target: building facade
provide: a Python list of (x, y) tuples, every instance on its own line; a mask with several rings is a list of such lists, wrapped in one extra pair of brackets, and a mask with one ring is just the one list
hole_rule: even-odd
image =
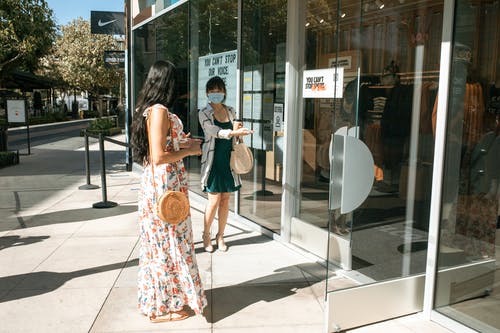
[[(170, 59), (179, 69), (180, 96), (171, 111), (179, 115), (186, 129), (195, 137), (203, 137), (196, 112), (206, 104), (205, 82), (216, 74), (225, 80), (228, 91), (226, 104), (234, 106), (245, 125), (256, 132), (245, 140), (254, 153), (255, 165), (251, 173), (242, 175), (243, 185), (230, 206), (237, 216), (252, 222), (281, 241), (307, 250), (325, 263), (326, 289), (325, 332), (334, 332), (411, 313), (423, 312), (427, 318), (458, 332), (500, 332), (499, 224), (500, 166), (500, 5), (498, 0), (366, 0), (352, 1), (324, 0), (229, 0), (153, 1), (133, 0), (131, 7), (131, 105), (153, 61)], [(201, 197), (199, 157), (188, 159), (190, 189)]]

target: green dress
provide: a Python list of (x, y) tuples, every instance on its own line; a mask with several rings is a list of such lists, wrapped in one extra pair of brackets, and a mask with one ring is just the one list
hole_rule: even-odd
[[(232, 147), (232, 140), (224, 139), (217, 139), (215, 141), (214, 156), (212, 165), (204, 192), (211, 192), (216, 193), (237, 191), (242, 186), (235, 186), (233, 176), (230, 169), (230, 158)], [(214, 124), (222, 129), (232, 129), (232, 122), (230, 121), (221, 123), (214, 118)]]

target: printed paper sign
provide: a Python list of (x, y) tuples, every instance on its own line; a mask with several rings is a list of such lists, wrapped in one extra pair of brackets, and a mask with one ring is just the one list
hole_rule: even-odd
[(315, 70), (304, 71), (303, 76), (303, 98), (342, 98), (344, 69), (340, 67), (338, 68), (331, 68)]
[(283, 115), (284, 115), (283, 111), (284, 107), (283, 104), (279, 103), (275, 103), (274, 106), (274, 114), (273, 123), (274, 127), (273, 130), (277, 132), (282, 131), (283, 131), (284, 127), (283, 120), (284, 122)]

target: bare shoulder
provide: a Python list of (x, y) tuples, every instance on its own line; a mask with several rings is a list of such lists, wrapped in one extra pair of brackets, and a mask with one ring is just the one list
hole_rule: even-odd
[(168, 108), (161, 104), (156, 104), (150, 107), (150, 116), (156, 119), (160, 119), (166, 117), (168, 114)]
[(158, 103), (151, 106), (150, 108), (152, 112), (164, 113), (168, 111), (168, 109), (167, 107), (163, 105)]

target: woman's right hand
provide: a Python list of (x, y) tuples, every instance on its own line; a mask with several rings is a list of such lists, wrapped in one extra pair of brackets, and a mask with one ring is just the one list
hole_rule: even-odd
[(232, 136), (243, 136), (247, 135), (252, 134), (255, 132), (252, 130), (247, 129), (247, 128), (242, 127), (236, 130), (233, 130), (231, 133)]

